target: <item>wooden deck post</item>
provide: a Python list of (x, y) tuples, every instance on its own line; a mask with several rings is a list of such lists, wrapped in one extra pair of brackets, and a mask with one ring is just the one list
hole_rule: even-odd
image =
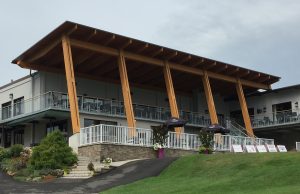
[[(166, 87), (168, 96), (171, 113), (171, 116), (179, 118), (179, 113), (176, 100), (175, 92), (174, 90), (172, 78), (170, 68), (168, 61), (165, 61), (164, 64), (163, 70)], [(177, 128), (175, 128), (175, 130), (177, 133), (181, 133), (183, 132), (183, 128), (179, 127)]]
[(204, 70), (204, 75), (202, 76), (202, 80), (204, 88), (204, 90), (208, 107), (211, 123), (212, 124), (218, 124), (218, 119), (217, 115), (214, 101), (210, 84), (209, 78), (207, 73), (208, 72)]
[(67, 84), (69, 100), (70, 105), (71, 119), (73, 134), (81, 132), (80, 131), (80, 122), (78, 104), (76, 87), (75, 76), (73, 67), (73, 63), (71, 49), (69, 37), (63, 36), (62, 41), (63, 52), (64, 58), (65, 69)]
[(253, 128), (252, 128), (249, 114), (246, 101), (243, 90), (242, 84), (240, 79), (238, 79), (236, 84), (236, 88), (242, 112), (242, 114), (245, 126), (247, 133), (250, 137), (254, 137), (254, 135)]
[(131, 136), (135, 135), (136, 122), (135, 120), (134, 113), (133, 109), (131, 96), (128, 78), (126, 65), (124, 56), (122, 51), (121, 49), (118, 57), (118, 61), (119, 71), (122, 89), (123, 96), (125, 109), (128, 126), (129, 127), (132, 129), (130, 134)]

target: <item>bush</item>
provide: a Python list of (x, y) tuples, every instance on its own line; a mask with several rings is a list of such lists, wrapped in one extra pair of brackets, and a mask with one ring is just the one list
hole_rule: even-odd
[(27, 160), (23, 160), (23, 158), (19, 157), (15, 158), (6, 158), (1, 162), (1, 166), (2, 170), (7, 172), (8, 171), (14, 173), (26, 167), (27, 165)]
[(62, 177), (64, 174), (64, 170), (58, 169), (43, 169), (41, 170), (34, 170), (33, 173), (33, 177), (44, 177), (49, 175), (57, 177)]
[(213, 144), (214, 133), (211, 132), (207, 132), (203, 130), (201, 130), (199, 134), (200, 142), (201, 140), (201, 145), (206, 148), (212, 148)]
[(153, 144), (157, 143), (161, 145), (164, 145), (165, 144), (168, 137), (168, 128), (163, 125), (159, 125), (161, 126), (151, 126), (153, 133)]
[(11, 146), (9, 150), (10, 150), (10, 153), (11, 157), (19, 157), (21, 153), (23, 150), (23, 145), (19, 144), (14, 144), (16, 145)]
[(211, 148), (207, 148), (203, 146), (200, 146), (199, 151), (200, 154), (212, 154), (213, 150)]
[(41, 141), (40, 145), (33, 148), (32, 156), (30, 160), (30, 163), (35, 170), (46, 169), (62, 169), (66, 166), (72, 166), (76, 161), (77, 163), (77, 156), (73, 153), (71, 148), (70, 148), (66, 142), (64, 137), (60, 131), (56, 130), (55, 131), (49, 134)]
[(22, 169), (16, 172), (15, 176), (23, 177), (27, 177), (31, 176), (33, 172), (32, 171), (32, 170), (28, 168), (23, 168), (25, 169)]
[(0, 148), (0, 162), (4, 160), (4, 159), (11, 158), (11, 154), (9, 150), (8, 149)]
[(89, 171), (95, 171), (94, 165), (91, 161), (88, 165), (88, 167), (87, 167)]
[(50, 175), (57, 177), (62, 177), (64, 174), (64, 170), (60, 169), (54, 169), (56, 170), (51, 170), (50, 173)]

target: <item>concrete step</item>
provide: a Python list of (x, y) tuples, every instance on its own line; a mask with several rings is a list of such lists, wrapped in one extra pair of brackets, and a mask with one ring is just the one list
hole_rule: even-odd
[(75, 168), (71, 170), (77, 170), (75, 169), (80, 170), (88, 170), (87, 166), (78, 166)]
[[(78, 158), (77, 167), (71, 170), (69, 174), (65, 175), (64, 178), (79, 179), (83, 179), (92, 177), (92, 172), (87, 169), (88, 165), (91, 161), (88, 157), (78, 156)], [(101, 165), (97, 163), (98, 164), (93, 163), (95, 169), (101, 169)]]
[(78, 159), (78, 161), (88, 162), (92, 161), (89, 159)]
[(74, 174), (70, 174), (63, 177), (64, 178), (75, 178), (73, 179), (78, 178), (89, 178), (93, 176), (90, 174), (84, 174), (78, 175)]
[(88, 159), (89, 160), (91, 158), (84, 156), (77, 156), (78, 159)]
[(70, 172), (74, 172), (81, 171), (79, 172), (86, 171), (90, 171), (86, 168), (82, 169), (76, 169), (78, 168), (74, 169)]
[(78, 170), (80, 171), (76, 170), (78, 171), (72, 171), (68, 174), (90, 174), (92, 173), (88, 170), (82, 171)]
[(65, 176), (60, 178), (67, 179), (87, 179), (93, 177), (91, 176), (85, 176), (81, 177), (75, 176), (66, 176), (68, 177)]
[(77, 165), (80, 166), (86, 165), (86, 166), (90, 163), (88, 162), (77, 162)]

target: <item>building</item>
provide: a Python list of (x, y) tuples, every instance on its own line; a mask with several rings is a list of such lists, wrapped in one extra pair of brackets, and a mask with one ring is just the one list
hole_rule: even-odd
[[(189, 124), (184, 128), (177, 128), (175, 132), (197, 133), (199, 129), (211, 123), (224, 124), (225, 120), (230, 117), (242, 118), (242, 122), (248, 135), (253, 137), (253, 130), (245, 95), (251, 94), (260, 89), (270, 90), (272, 84), (279, 81), (279, 77), (236, 66), (222, 62), (168, 48), (70, 22), (65, 22), (11, 62), (21, 67), (36, 71), (30, 75), (6, 85), (0, 88), (1, 120), (1, 144), (6, 147), (18, 143), (28, 146), (37, 143), (48, 133), (56, 129), (63, 131), (66, 135), (71, 136), (78, 133), (82, 127), (99, 124), (119, 125), (131, 127), (147, 128), (162, 123), (171, 116), (187, 119)], [(235, 96), (235, 100), (229, 101), (225, 99)]]
[(267, 91), (263, 92), (257, 92), (252, 94), (247, 97), (247, 101), (250, 112), (253, 112), (250, 116), (252, 119), (252, 125), (254, 129), (256, 135), (260, 137), (266, 137), (275, 139), (277, 144), (281, 144), (285, 145), (289, 149), (295, 149), (295, 142), (300, 142), (300, 110), (299, 106), (300, 98), (300, 85), (293, 85), (295, 86), (290, 86)]

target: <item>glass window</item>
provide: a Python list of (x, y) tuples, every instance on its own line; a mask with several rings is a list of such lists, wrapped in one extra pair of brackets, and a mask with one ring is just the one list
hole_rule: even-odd
[(24, 145), (24, 129), (20, 129), (22, 130), (15, 130), (14, 133), (14, 144), (20, 144)]
[(68, 120), (62, 120), (64, 121), (51, 122), (46, 125), (46, 134), (48, 134), (56, 130), (58, 130), (62, 132), (66, 137), (68, 136), (67, 121)]
[(15, 99), (14, 102), (14, 116), (16, 116), (24, 113), (24, 97), (20, 97), (22, 98)]
[(111, 121), (100, 120), (88, 119), (84, 119), (84, 127), (89, 127), (89, 126), (102, 124), (109, 125), (113, 125), (117, 126), (117, 122)]
[(7, 102), (7, 103), (2, 104), (2, 119), (6, 119), (11, 117), (11, 102)]

